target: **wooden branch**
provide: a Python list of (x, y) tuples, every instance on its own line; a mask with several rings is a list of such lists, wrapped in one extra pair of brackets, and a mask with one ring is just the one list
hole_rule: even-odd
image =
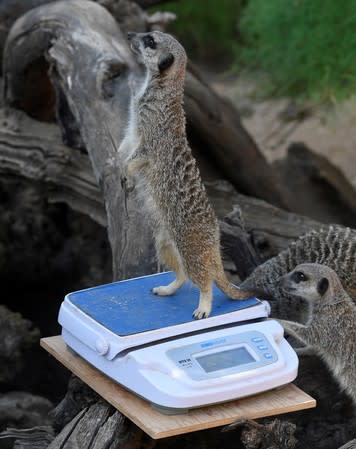
[(269, 165), (252, 138), (241, 124), (238, 113), (231, 102), (218, 96), (208, 85), (194, 65), (190, 63), (188, 69), (185, 91), (185, 106), (187, 117), (187, 126), (189, 139), (198, 161), (205, 160), (210, 160), (210, 166), (220, 168), (220, 178), (228, 179), (239, 192), (260, 198), (282, 207), (288, 207), (289, 201), (287, 191), (283, 187), (278, 173)]
[(79, 379), (79, 378), (72, 374), (69, 381), (67, 391), (65, 396), (55, 408), (51, 411), (51, 415), (53, 418), (53, 425), (54, 429), (59, 431), (62, 429), (80, 413), (83, 409), (87, 409), (99, 400), (100, 396), (86, 384)]
[[(15, 427), (27, 428), (37, 426), (46, 426), (46, 429), (50, 431), (51, 419), (47, 416), (53, 407), (52, 403), (44, 397), (23, 391), (12, 391), (5, 393), (1, 393), (0, 398), (0, 430), (5, 429), (10, 430)], [(27, 434), (20, 431), (16, 436), (14, 429), (11, 432), (5, 433), (0, 432), (0, 447), (3, 447), (2, 439), (22, 437), (28, 439), (40, 437), (40, 434), (31, 433)], [(40, 432), (44, 438), (46, 432)], [(10, 447), (6, 445), (5, 447)]]
[(0, 175), (5, 176), (17, 176), (32, 180), (41, 182), (45, 190), (48, 200), (52, 202), (66, 202), (71, 208), (91, 217), (102, 226), (107, 226), (107, 219), (102, 196), (97, 183), (87, 154), (70, 148), (62, 144), (60, 132), (56, 125), (36, 121), (20, 111), (9, 108), (0, 109)]
[[(15, 175), (41, 182), (49, 200), (53, 202), (64, 202), (74, 209), (89, 216), (103, 226), (108, 225), (102, 195), (99, 189), (87, 154), (70, 148), (62, 144), (59, 130), (55, 125), (36, 121), (19, 111), (7, 108), (0, 110), (0, 173), (4, 176)], [(276, 255), (300, 235), (312, 229), (317, 229), (323, 226), (320, 222), (279, 209), (261, 200), (238, 194), (232, 185), (225, 181), (207, 182), (208, 193), (217, 214), (221, 221), (222, 243), (225, 254), (225, 266), (230, 267), (228, 260), (232, 260), (241, 279), (245, 279), (260, 262)]]
[(356, 189), (345, 176), (340, 169), (331, 163), (328, 159), (321, 155), (314, 152), (302, 143), (293, 143), (288, 149), (287, 158), (277, 161), (274, 165), (281, 174), (285, 184), (289, 186), (292, 196), (291, 210), (295, 212), (307, 215), (325, 223), (338, 223), (356, 228)]
[[(49, 426), (43, 426), (43, 425), (25, 429), (9, 428), (7, 430), (0, 433), (0, 439), (11, 439), (15, 440), (13, 447), (13, 449), (47, 449), (49, 445), (54, 439), (53, 429)], [(21, 424), (23, 425), (23, 421)]]
[[(220, 98), (203, 79), (198, 70), (190, 63), (187, 76), (185, 101), (188, 125), (188, 136), (198, 160), (205, 162), (201, 166), (208, 165), (208, 171), (216, 177), (227, 177), (240, 192), (259, 197), (278, 205), (287, 206), (288, 200), (285, 190), (282, 186), (277, 172), (265, 160), (251, 137), (241, 125), (237, 111), (228, 100)], [(46, 85), (44, 76), (33, 79), (33, 71), (42, 72), (46, 66), (39, 67), (38, 58), (46, 53), (48, 46), (48, 33), (43, 38), (40, 46), (27, 46), (27, 52), (20, 64), (15, 68), (18, 76), (12, 78), (12, 92), (14, 104), (34, 116), (34, 106), (33, 101), (28, 101), (28, 90), (33, 97), (34, 85), (42, 86)], [(134, 27), (135, 30), (144, 31), (150, 27), (154, 27), (156, 22), (131, 2), (125, 1), (104, 0), (100, 2), (107, 7), (114, 15), (123, 29)], [(49, 90), (42, 92), (41, 99), (53, 97), (53, 93)], [(126, 42), (120, 42), (120, 46), (127, 48)], [(126, 55), (130, 60), (133, 65), (132, 55)], [(53, 112), (46, 110), (46, 114), (50, 116)], [(71, 122), (77, 119), (74, 113)], [(54, 3), (50, 6), (58, 11)], [(30, 79), (28, 83), (25, 75)], [(31, 78), (27, 73), (32, 73)], [(14, 69), (13, 64), (10, 70)], [(43, 115), (38, 118), (43, 119)]]
[(77, 0), (65, 2), (56, 2), (31, 11), (17, 21), (9, 36), (4, 55), (4, 67), (6, 99), (10, 103), (31, 110), (31, 104), (27, 105), (22, 104), (27, 73), (26, 68), (34, 61), (45, 56), (51, 66), (51, 79), (56, 90), (62, 92), (72, 114), (77, 122), (81, 137), (89, 154), (96, 180), (102, 189), (107, 216), (108, 234), (112, 250), (114, 279), (133, 276), (153, 271), (156, 267), (151, 235), (137, 204), (132, 197), (127, 199), (120, 182), (122, 175), (120, 159), (117, 149), (125, 131), (129, 93), (129, 83), (136, 83), (142, 75), (128, 48), (126, 40), (112, 17), (105, 9), (94, 3)]
[[(293, 241), (301, 235), (313, 229), (319, 229), (328, 226), (308, 217), (283, 210), (259, 199), (250, 197), (237, 193), (233, 186), (225, 181), (221, 181), (212, 182), (207, 184), (207, 189), (209, 197), (219, 217), (224, 219), (230, 229), (226, 225), (222, 225), (223, 237), (225, 232), (228, 234), (241, 234), (241, 228), (245, 233), (247, 232), (249, 240), (255, 252), (255, 256), (251, 255), (256, 264), (274, 256), (284, 249)], [(243, 263), (243, 258), (239, 256), (238, 251), (234, 251), (237, 267)]]
[(108, 448), (117, 449), (122, 448), (129, 449), (130, 446), (139, 447), (140, 439), (143, 433), (122, 415), (107, 403), (103, 401), (99, 401), (88, 408), (84, 409), (75, 416), (71, 422), (67, 424), (60, 434), (56, 437), (48, 447), (48, 449), (58, 449), (62, 448), (81, 449), (97, 449)]
[(345, 444), (341, 447), (338, 449), (356, 449), (356, 439), (354, 439)]

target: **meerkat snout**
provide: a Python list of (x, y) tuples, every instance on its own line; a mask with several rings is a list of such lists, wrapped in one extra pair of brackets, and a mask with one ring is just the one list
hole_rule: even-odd
[(329, 288), (329, 280), (325, 277), (319, 277), (316, 283), (316, 270), (317, 272), (316, 264), (302, 264), (297, 266), (294, 270), (286, 275), (281, 277), (279, 281), (281, 288), (287, 292), (287, 293), (296, 294), (309, 300), (310, 301), (317, 300), (323, 297)]

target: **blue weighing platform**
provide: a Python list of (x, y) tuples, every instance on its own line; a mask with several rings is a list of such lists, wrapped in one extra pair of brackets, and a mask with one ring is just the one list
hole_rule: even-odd
[(241, 321), (267, 317), (269, 310), (268, 303), (255, 298), (243, 300), (232, 300), (214, 285), (213, 294), (213, 306), (211, 314), (207, 319), (197, 320), (192, 318), (193, 311), (198, 307), (199, 297), (199, 290), (190, 282), (186, 282), (173, 296), (158, 296), (151, 293), (152, 288), (162, 285), (166, 285), (173, 281), (176, 276), (171, 271), (117, 282), (86, 289), (68, 294), (62, 304), (59, 316), (59, 321), (63, 328), (64, 333), (67, 331), (74, 335), (79, 334), (81, 340), (92, 340), (92, 333), (97, 338), (99, 334), (106, 337), (111, 336), (119, 337), (121, 350), (133, 346), (181, 334)]
[[(162, 274), (118, 282), (71, 293), (67, 297), (70, 302), (99, 323), (116, 334), (122, 336), (135, 334), (165, 327), (173, 326), (193, 321), (192, 312), (198, 307), (199, 297), (199, 290), (191, 282), (187, 282), (173, 296), (158, 296), (151, 293), (152, 288), (161, 285), (167, 285), (175, 279), (175, 275), (170, 271)], [(214, 285), (213, 296), (213, 307), (210, 317), (237, 311), (260, 304), (259, 300), (255, 298), (238, 301), (231, 300), (220, 290)]]

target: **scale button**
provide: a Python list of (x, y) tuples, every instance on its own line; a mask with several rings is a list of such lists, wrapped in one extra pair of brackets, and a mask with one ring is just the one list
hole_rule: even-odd
[(264, 342), (263, 338), (259, 337), (253, 337), (251, 341), (255, 343), (262, 343)]
[(100, 337), (100, 338), (97, 339), (95, 343), (95, 348), (98, 354), (100, 355), (104, 355), (108, 352), (109, 348), (109, 343), (104, 339)]
[(266, 359), (272, 359), (273, 357), (274, 356), (270, 353), (265, 353), (264, 356)]
[(259, 345), (256, 347), (260, 350), (264, 350), (262, 351), (268, 350), (268, 347), (264, 345)]

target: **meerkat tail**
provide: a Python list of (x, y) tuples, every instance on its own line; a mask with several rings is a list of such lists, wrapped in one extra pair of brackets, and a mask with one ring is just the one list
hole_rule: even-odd
[(230, 298), (234, 300), (238, 300), (250, 298), (256, 296), (256, 292), (251, 290), (252, 291), (241, 289), (233, 285), (227, 278), (224, 271), (220, 271), (218, 275), (215, 279), (215, 282), (220, 289)]

